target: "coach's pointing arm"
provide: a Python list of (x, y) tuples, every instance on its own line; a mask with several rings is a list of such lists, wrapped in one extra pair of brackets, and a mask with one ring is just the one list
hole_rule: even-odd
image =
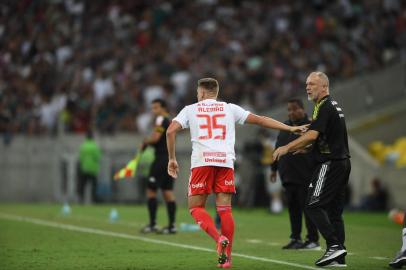
[(250, 124), (254, 124), (265, 128), (269, 128), (286, 131), (293, 132), (297, 132), (301, 133), (306, 131), (308, 125), (298, 126), (290, 126), (271, 118), (264, 116), (259, 116), (255, 114), (250, 113), (247, 118), (245, 122), (246, 123)]
[(306, 148), (307, 146), (315, 141), (319, 135), (319, 132), (311, 129), (295, 140), (284, 146), (282, 146), (276, 149), (273, 154), (273, 159), (278, 161), (280, 157), (288, 153), (289, 152), (293, 152)]

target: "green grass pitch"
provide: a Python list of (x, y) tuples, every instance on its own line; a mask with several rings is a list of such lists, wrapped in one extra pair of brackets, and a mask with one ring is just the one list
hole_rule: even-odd
[[(146, 207), (140, 206), (116, 206), (109, 205), (83, 206), (73, 205), (71, 214), (64, 217), (61, 213), (61, 205), (31, 204), (0, 204), (0, 269), (155, 269), (216, 269), (216, 253), (187, 248), (191, 246), (215, 250), (215, 243), (201, 231), (195, 232), (180, 232), (176, 235), (142, 235), (137, 232), (147, 221)], [(264, 260), (239, 256), (233, 257), (233, 269), (315, 269), (314, 262), (324, 251), (283, 251), (280, 247), (288, 241), (289, 233), (289, 225), (287, 213), (279, 215), (270, 215), (263, 209), (246, 210), (233, 209), (236, 225), (234, 251), (239, 254), (264, 258)], [(363, 270), (388, 269), (388, 263), (401, 246), (401, 227), (389, 221), (385, 214), (350, 213), (346, 211), (345, 215), (347, 239), (346, 246), (350, 253), (347, 257), (348, 269)], [(180, 208), (177, 215), (178, 224), (182, 222), (193, 223), (186, 208)], [(117, 208), (120, 218), (114, 223), (109, 222), (108, 216), (111, 208)], [(158, 220), (160, 225), (166, 225), (166, 209), (160, 205)], [(137, 237), (144, 237), (165, 242), (146, 242)], [(66, 227), (55, 227), (59, 224), (75, 225), (71, 231)], [(298, 264), (296, 266), (279, 264), (275, 261)], [(169, 246), (167, 242), (186, 245), (182, 246)], [(22, 217), (31, 219), (29, 220), (17, 220)], [(213, 215), (215, 209), (209, 209)], [(95, 230), (101, 233), (91, 233)]]

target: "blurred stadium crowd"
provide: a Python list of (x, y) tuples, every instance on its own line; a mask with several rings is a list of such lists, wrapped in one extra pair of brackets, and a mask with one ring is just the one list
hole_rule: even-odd
[(166, 98), (173, 113), (184, 105), (195, 101), (195, 80), (203, 76), (213, 75), (221, 81), (221, 98), (260, 111), (285, 101), (293, 95), (303, 94), (305, 77), (313, 68), (325, 71), (334, 80), (350, 77), (377, 69), (406, 57), (406, 3), (400, 0), (274, 1), (220, 1), (214, 0), (176, 1), (138, 0), (134, 1), (22, 0), (1, 2), (0, 32), (0, 132), (34, 134), (53, 133), (60, 127), (69, 132), (83, 132), (93, 126), (100, 132), (111, 133), (118, 131), (143, 132), (150, 120), (147, 108), (151, 100), (158, 97)]

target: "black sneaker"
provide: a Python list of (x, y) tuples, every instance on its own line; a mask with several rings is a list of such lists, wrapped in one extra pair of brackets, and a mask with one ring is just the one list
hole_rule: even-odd
[(321, 247), (319, 243), (317, 242), (315, 242), (307, 240), (308, 241), (305, 241), (299, 249), (308, 250), (321, 250)]
[(174, 226), (169, 226), (165, 227), (158, 231), (159, 234), (176, 234), (177, 232), (176, 227)]
[(406, 250), (402, 252), (400, 250), (396, 256), (389, 264), (392, 268), (396, 268), (398, 269), (403, 267), (401, 266), (406, 266)]
[(320, 259), (315, 262), (316, 266), (326, 266), (333, 262), (333, 261), (337, 261), (339, 258), (344, 257), (346, 256), (347, 252), (342, 246), (337, 245), (333, 245), (327, 249), (325, 253)]
[(140, 232), (144, 234), (153, 233), (155, 233), (159, 231), (159, 229), (155, 224), (154, 226), (150, 225), (147, 225), (141, 229)]
[(291, 241), (286, 245), (281, 248), (284, 249), (299, 249), (303, 244), (304, 243), (300, 240), (296, 239), (291, 239)]

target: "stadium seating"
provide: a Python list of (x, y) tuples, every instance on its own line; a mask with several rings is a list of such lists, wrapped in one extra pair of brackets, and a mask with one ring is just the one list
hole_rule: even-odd
[[(60, 131), (81, 133), (94, 124), (101, 133), (113, 133), (117, 131), (143, 132), (149, 119), (146, 114), (149, 100), (158, 96), (166, 97), (173, 112), (195, 100), (195, 82), (197, 78), (210, 75), (219, 78), (222, 88), (222, 98), (232, 102), (244, 104), (256, 110), (265, 110), (303, 92), (305, 75), (311, 70), (319, 69), (328, 73), (332, 80), (345, 79), (381, 69), (405, 57), (406, 23), (404, 4), (384, 4), (388, 1), (361, 1), (351, 4), (346, 1), (211, 1), (61, 1), (8, 1), (2, 13), (1, 50), (1, 76), (4, 80), (0, 94), (0, 132), (32, 134), (53, 133)], [(391, 98), (390, 92), (381, 98)], [(362, 95), (356, 91), (351, 95)]]
[(386, 145), (381, 141), (375, 141), (369, 144), (368, 150), (372, 156), (382, 164), (385, 163), (389, 164), (394, 165), (398, 168), (406, 168), (406, 137), (400, 137), (392, 144)]

